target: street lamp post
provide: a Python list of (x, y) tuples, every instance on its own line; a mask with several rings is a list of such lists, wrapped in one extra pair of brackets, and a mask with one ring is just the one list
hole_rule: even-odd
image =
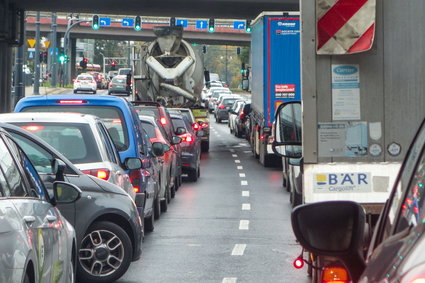
[[(71, 29), (77, 25), (83, 22), (89, 22), (86, 20), (81, 20), (74, 18), (70, 18), (68, 21), (68, 25), (64, 35), (64, 53), (66, 56), (66, 58), (71, 58), (68, 56), (69, 48), (69, 38)], [(69, 82), (69, 73), (70, 73), (68, 69), (69, 68), (68, 63), (68, 59), (64, 62), (64, 85), (67, 85)], [(74, 19), (76, 21), (73, 23)]]
[(102, 70), (103, 68), (103, 73), (105, 73), (105, 57), (103, 53), (99, 51), (99, 54), (103, 56), (102, 57), (103, 65), (101, 66), (103, 66)]

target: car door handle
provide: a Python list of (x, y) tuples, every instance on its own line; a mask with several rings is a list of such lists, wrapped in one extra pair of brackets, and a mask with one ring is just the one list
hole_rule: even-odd
[(44, 218), (46, 219), (48, 223), (52, 223), (56, 221), (57, 219), (57, 217), (52, 215), (48, 215)]
[(33, 216), (24, 216), (23, 219), (26, 223), (26, 224), (30, 226), (35, 222), (36, 218)]

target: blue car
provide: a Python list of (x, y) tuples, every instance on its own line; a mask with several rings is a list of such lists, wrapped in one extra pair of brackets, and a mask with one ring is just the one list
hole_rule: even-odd
[(142, 139), (142, 126), (137, 113), (133, 106), (125, 99), (120, 97), (101, 95), (97, 96), (87, 95), (55, 95), (27, 97), (20, 100), (15, 108), (15, 112), (75, 112), (94, 115), (102, 119), (119, 153), (122, 164), (129, 157), (141, 157), (143, 165), (141, 169), (126, 171), (129, 175), (136, 194), (135, 202), (141, 217), (146, 219), (148, 223), (153, 222), (153, 199), (155, 195), (155, 187), (153, 183), (148, 181), (146, 171), (152, 165), (148, 158), (149, 153)]

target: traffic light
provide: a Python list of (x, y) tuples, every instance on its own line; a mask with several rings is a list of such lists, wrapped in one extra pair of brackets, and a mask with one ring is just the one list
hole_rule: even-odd
[(81, 68), (86, 69), (87, 67), (88, 59), (83, 57), (83, 58), (80, 62), (80, 64), (79, 62)]
[(202, 51), (205, 55), (207, 51), (207, 49), (206, 45), (203, 45)]
[(251, 20), (246, 20), (246, 31), (247, 33), (251, 33), (252, 28), (251, 25)]
[(170, 20), (170, 26), (175, 26), (176, 25), (176, 21), (175, 17), (171, 17)]
[(111, 66), (111, 70), (116, 70), (116, 63), (117, 65), (116, 61), (112, 61)]
[(142, 25), (141, 18), (140, 16), (136, 16), (135, 19), (134, 29), (137, 31), (140, 31), (142, 29)]
[(240, 73), (243, 74), (245, 73), (245, 63), (243, 63), (242, 62), (241, 67)]
[(40, 63), (47, 63), (48, 59), (48, 56), (46, 51), (42, 52), (40, 52), (39, 59)]
[(208, 31), (211, 33), (215, 31), (215, 21), (212, 17), (210, 20), (209, 18), (209, 22)]
[(240, 47), (237, 47), (236, 51), (237, 55), (240, 55), (241, 50)]
[(65, 64), (64, 63), (66, 60), (66, 56), (63, 54), (62, 53), (59, 57), (59, 60), (61, 64)]
[(94, 30), (98, 30), (100, 26), (99, 21), (99, 16), (97, 15), (93, 15), (92, 23), (92, 27)]

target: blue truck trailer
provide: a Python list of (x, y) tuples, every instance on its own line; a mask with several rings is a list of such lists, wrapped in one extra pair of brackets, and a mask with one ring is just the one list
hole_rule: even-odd
[(280, 163), (281, 158), (274, 155), (271, 147), (272, 139), (272, 127), (274, 120), (275, 111), (281, 103), (291, 101), (301, 101), (300, 68), (300, 21), (299, 12), (262, 12), (252, 23), (251, 46), (251, 76), (252, 110), (249, 120), (250, 136), (249, 138), (255, 157), (259, 159), (260, 163), (267, 167)]

